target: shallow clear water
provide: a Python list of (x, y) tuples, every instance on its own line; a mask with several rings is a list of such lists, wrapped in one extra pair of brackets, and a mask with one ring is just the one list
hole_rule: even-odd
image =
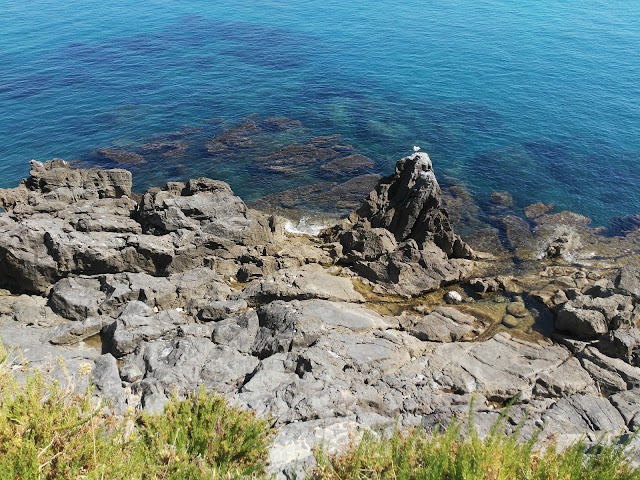
[[(13, 186), (28, 173), (28, 160), (58, 157), (94, 162), (96, 148), (137, 146), (158, 134), (173, 132), (185, 125), (202, 128), (191, 133), (206, 139), (252, 114), (300, 119), (306, 129), (300, 135), (342, 134), (343, 141), (375, 160), (375, 172), (388, 173), (397, 159), (418, 145), (430, 153), (438, 175), (452, 176), (482, 198), (494, 190), (511, 190), (519, 206), (541, 200), (591, 216), (596, 224), (607, 224), (613, 217), (640, 212), (640, 32), (640, 0), (609, 2), (595, 0), (530, 2), (489, 0), (405, 1), (266, 0), (253, 2), (174, 0), (100, 2), (89, 0), (2, 0), (0, 12), (0, 187)], [(170, 160), (133, 167), (137, 189), (186, 176), (206, 175), (227, 180), (238, 194), (249, 199), (316, 180), (314, 171), (291, 177), (259, 174), (249, 158), (242, 160), (190, 149), (188, 160), (174, 166)], [(264, 149), (277, 148), (287, 138), (265, 139)]]

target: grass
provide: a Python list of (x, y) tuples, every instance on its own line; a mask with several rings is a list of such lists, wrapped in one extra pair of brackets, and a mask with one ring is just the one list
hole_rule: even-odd
[(257, 419), (254, 414), (229, 406), (224, 399), (198, 391), (183, 400), (172, 399), (161, 416), (133, 412), (124, 418), (108, 414), (104, 406), (96, 401), (90, 391), (80, 394), (74, 392), (70, 381), (65, 385), (46, 379), (44, 375), (36, 371), (28, 373), (24, 382), (18, 382), (7, 362), (7, 353), (0, 343), (0, 478), (21, 480), (42, 479), (162, 479), (187, 480), (234, 478), (264, 476), (270, 439), (273, 433), (265, 420)]
[(378, 436), (366, 431), (361, 440), (339, 455), (329, 455), (321, 448), (315, 453), (319, 463), (310, 476), (313, 480), (348, 479), (501, 480), (607, 480), (611, 479), (630, 480), (640, 479), (640, 471), (630, 466), (624, 450), (625, 444), (601, 444), (592, 449), (598, 454), (591, 454), (586, 444), (579, 442), (559, 453), (551, 444), (542, 453), (535, 450), (536, 436), (527, 442), (517, 440), (517, 434), (504, 434), (504, 416), (492, 428), (487, 436), (481, 439), (471, 424), (464, 430), (459, 422), (453, 422), (443, 432), (427, 433), (422, 429), (416, 429), (406, 433), (395, 431), (391, 436)]
[[(181, 401), (174, 397), (160, 416), (132, 412), (123, 418), (110, 415), (89, 391), (81, 394), (75, 393), (71, 381), (62, 385), (35, 371), (28, 371), (25, 380), (18, 381), (7, 361), (7, 353), (0, 342), (0, 479), (37, 480), (78, 479), (187, 480), (265, 477), (269, 445), (274, 433), (264, 420), (256, 418), (252, 413), (230, 407), (223, 398), (197, 391)], [(481, 480), (518, 479), (535, 480), (640, 479), (640, 472), (628, 465), (623, 445), (600, 445), (590, 453), (585, 444), (579, 443), (561, 452), (550, 446), (542, 453), (535, 450), (536, 437), (525, 443), (518, 441), (516, 434), (505, 435), (503, 417), (482, 440), (470, 423), (467, 429), (455, 421), (443, 432), (428, 434), (421, 429), (379, 437), (369, 432), (339, 455), (329, 455), (321, 448), (315, 452), (319, 464), (307, 474), (311, 479), (394, 479)]]

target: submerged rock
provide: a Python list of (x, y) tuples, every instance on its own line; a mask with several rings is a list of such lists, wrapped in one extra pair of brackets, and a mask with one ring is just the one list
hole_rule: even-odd
[(125, 150), (120, 149), (102, 148), (97, 150), (98, 155), (116, 163), (120, 164), (131, 165), (136, 165), (146, 163), (146, 162), (143, 156), (139, 154)]

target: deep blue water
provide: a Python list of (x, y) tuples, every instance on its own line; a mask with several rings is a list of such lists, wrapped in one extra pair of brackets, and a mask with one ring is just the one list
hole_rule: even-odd
[[(0, 0), (0, 187), (13, 186), (28, 173), (28, 160), (58, 157), (95, 162), (97, 147), (131, 147), (179, 129), (204, 141), (255, 113), (260, 118), (283, 116), (301, 121), (305, 128), (264, 140), (265, 153), (301, 136), (340, 133), (344, 142), (375, 160), (375, 172), (388, 173), (397, 159), (418, 145), (430, 153), (438, 174), (454, 177), (482, 199), (495, 190), (511, 190), (519, 206), (541, 200), (591, 216), (595, 224), (607, 224), (613, 217), (640, 212), (640, 53), (640, 0), (617, 2), (595, 0), (527, 2), (515, 0), (402, 0), (313, 1), (309, 0), (204, 1), (186, 0), (113, 1), (75, 0)], [(272, 191), (316, 181), (316, 171), (287, 176), (261, 175), (250, 158), (255, 152), (230, 158), (191, 148), (179, 161), (174, 158), (133, 167), (137, 189), (172, 179), (203, 175), (227, 180), (241, 196), (251, 199)]]

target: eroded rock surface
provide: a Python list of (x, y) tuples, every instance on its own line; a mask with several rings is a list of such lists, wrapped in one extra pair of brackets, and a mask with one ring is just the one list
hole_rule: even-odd
[[(51, 366), (62, 356), (81, 389), (91, 379), (98, 393), (111, 400), (116, 413), (131, 407), (160, 412), (172, 394), (182, 395), (201, 386), (227, 397), (232, 403), (270, 415), (279, 432), (270, 453), (272, 471), (281, 476), (313, 464), (313, 447), (323, 440), (330, 451), (343, 447), (362, 428), (416, 427), (435, 428), (472, 411), (477, 429), (486, 434), (506, 403), (512, 402), (506, 427), (528, 439), (543, 424), (543, 435), (564, 446), (584, 435), (590, 441), (638, 429), (640, 380), (639, 271), (631, 266), (620, 268), (615, 262), (598, 268), (561, 264), (594, 244), (582, 219), (566, 214), (554, 218), (545, 205), (529, 208), (527, 218), (503, 217), (512, 255), (539, 256), (540, 267), (517, 276), (501, 274), (498, 256), (476, 254), (452, 229), (428, 155), (420, 153), (401, 159), (393, 176), (382, 179), (357, 211), (319, 238), (287, 234), (283, 219), (248, 208), (224, 182), (200, 178), (147, 191), (138, 202), (131, 198), (131, 177), (127, 171), (76, 171), (60, 160), (32, 166), (31, 177), (16, 189), (0, 191), (4, 213), (0, 214), (0, 286), (9, 289), (0, 291), (0, 337), (6, 346), (22, 349), (10, 358), (63, 375)], [(367, 158), (349, 158), (350, 150), (337, 148), (334, 138), (314, 139), (312, 155), (327, 157), (327, 169), (368, 166)], [(210, 142), (210, 150), (243, 147), (259, 129), (290, 127), (274, 118), (273, 125), (249, 123)], [(270, 160), (278, 168), (307, 159), (280, 153)], [(513, 206), (503, 193), (493, 202), (503, 210)], [(546, 317), (557, 330), (550, 338), (542, 326)], [(571, 228), (560, 231), (558, 222), (567, 220)]]
[(426, 153), (417, 153), (399, 160), (394, 175), (382, 179), (357, 211), (339, 225), (325, 232), (325, 238), (339, 242), (342, 246), (343, 263), (347, 264), (364, 277), (384, 285), (391, 291), (401, 294), (416, 295), (434, 290), (445, 284), (461, 281), (469, 274), (469, 263), (465, 260), (473, 257), (472, 249), (452, 230), (447, 212), (442, 205), (442, 195), (432, 167), (431, 161)]

